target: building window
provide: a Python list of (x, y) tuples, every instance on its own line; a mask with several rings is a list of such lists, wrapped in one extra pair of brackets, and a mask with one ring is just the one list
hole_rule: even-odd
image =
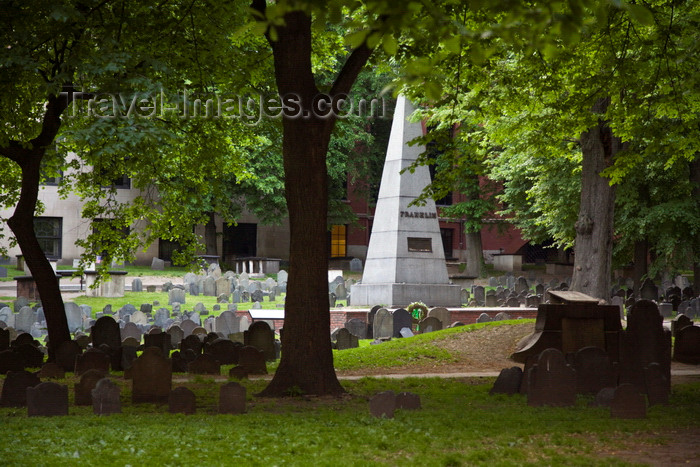
[(63, 174), (61, 170), (57, 175), (53, 176), (49, 175), (46, 173), (42, 172), (41, 175), (41, 185), (46, 185), (55, 186), (59, 185), (62, 179)]
[(331, 229), (331, 258), (346, 257), (347, 255), (347, 229), (346, 225), (333, 225)]
[(453, 259), (453, 247), (454, 229), (450, 228), (440, 228), (441, 235), (443, 244), (444, 254), (446, 259)]
[(62, 218), (56, 217), (36, 217), (34, 220), (34, 228), (36, 236), (42, 250), (47, 258), (53, 260), (60, 259), (62, 254)]
[(131, 188), (130, 177), (127, 175), (122, 175), (122, 176), (114, 179), (111, 185), (118, 189), (129, 189)]

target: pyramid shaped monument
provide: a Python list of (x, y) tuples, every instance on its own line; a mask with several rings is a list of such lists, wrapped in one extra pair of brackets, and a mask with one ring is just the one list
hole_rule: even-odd
[(421, 301), (430, 306), (460, 306), (460, 285), (451, 285), (449, 281), (435, 203), (431, 198), (422, 206), (409, 206), (431, 181), (428, 166), (417, 166), (414, 172), (400, 172), (412, 165), (425, 149), (422, 145), (409, 146), (408, 142), (423, 135), (422, 123), (407, 121), (414, 109), (410, 102), (400, 95), (396, 104), (370, 240), (361, 283), (354, 285), (351, 291), (351, 305), (380, 305), (392, 307), (404, 307), (415, 301)]

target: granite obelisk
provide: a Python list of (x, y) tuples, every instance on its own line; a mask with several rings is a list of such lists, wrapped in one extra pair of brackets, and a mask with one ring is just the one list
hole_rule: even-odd
[(425, 148), (421, 145), (408, 146), (408, 142), (423, 135), (421, 123), (408, 120), (414, 109), (410, 102), (403, 96), (399, 96), (396, 104), (370, 240), (361, 283), (354, 285), (351, 292), (351, 305), (362, 305), (407, 306), (412, 301), (422, 301), (431, 306), (460, 306), (460, 287), (449, 283), (435, 202), (431, 198), (422, 206), (409, 206), (430, 182), (429, 167), (420, 165), (413, 171), (401, 171), (412, 165)]

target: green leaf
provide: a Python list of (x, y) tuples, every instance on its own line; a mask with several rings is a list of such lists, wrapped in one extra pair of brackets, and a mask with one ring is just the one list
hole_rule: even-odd
[(649, 9), (642, 5), (636, 4), (627, 4), (627, 9), (631, 18), (635, 21), (641, 24), (650, 26), (654, 24), (654, 17), (652, 13)]
[(382, 43), (382, 46), (384, 50), (388, 55), (392, 56), (396, 54), (398, 47), (398, 43), (395, 37), (390, 34), (384, 36)]

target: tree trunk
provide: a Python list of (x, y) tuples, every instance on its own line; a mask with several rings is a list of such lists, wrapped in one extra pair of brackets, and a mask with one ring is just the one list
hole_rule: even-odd
[[(576, 228), (574, 269), (571, 289), (606, 301), (610, 300), (615, 189), (606, 178), (601, 177), (600, 173), (611, 164), (614, 156), (623, 147), (620, 139), (615, 137), (606, 122), (601, 119), (598, 124), (582, 134), (580, 139), (583, 159), (580, 208)], [(609, 99), (599, 99), (593, 107), (593, 113), (603, 114), (609, 103)]]
[(205, 225), (204, 239), (205, 241), (206, 255), (218, 255), (217, 240), (217, 233), (215, 219), (215, 213), (211, 211), (208, 215), (208, 219)]
[(638, 298), (640, 297), (640, 291), (642, 282), (648, 272), (648, 266), (647, 262), (648, 256), (648, 241), (644, 238), (643, 240), (639, 240), (634, 243), (633, 274), (633, 279), (634, 283), (633, 288), (634, 296)]
[[(22, 177), (20, 198), (12, 216), (6, 221), (14, 234), (37, 287), (46, 319), (49, 343), (49, 361), (55, 358), (55, 349), (63, 342), (71, 339), (63, 302), (57, 277), (41, 248), (34, 231), (34, 218), (39, 188), (41, 162), (49, 145), (53, 144), (61, 124), (60, 116), (74, 96), (71, 92), (66, 96), (51, 96), (48, 100), (43, 120), (41, 133), (25, 145), (13, 140), (0, 149), (0, 154), (18, 164), (22, 172)], [(66, 83), (64, 90), (72, 90), (72, 86)]]
[[(276, 29), (278, 40), (268, 38), (273, 50), (276, 82), (280, 96), (292, 96), (300, 101), (301, 114), (296, 116), (285, 113), (283, 117), (283, 154), (286, 196), (290, 227), (290, 259), (288, 289), (285, 304), (285, 321), (281, 338), (282, 346), (281, 360), (273, 379), (260, 395), (267, 396), (284, 396), (300, 391), (312, 394), (340, 394), (344, 391), (335, 374), (330, 336), (330, 319), (327, 275), (329, 254), (327, 240), (328, 187), (327, 178), (326, 155), (335, 120), (334, 116), (320, 117), (314, 113), (313, 101), (319, 94), (311, 69), (311, 19), (302, 11), (285, 14), (285, 25)], [(343, 68), (330, 92), (330, 96), (347, 91), (369, 56), (370, 52), (364, 55), (352, 54)], [(264, 2), (259, 2), (257, 7), (264, 11)]]
[(481, 231), (475, 232), (465, 232), (465, 255), (466, 267), (464, 273), (466, 276), (475, 277), (480, 277), (483, 260), (483, 248), (482, 246)]
[[(694, 183), (693, 192), (693, 198), (696, 202), (696, 212), (700, 212), (700, 153), (696, 153), (696, 157), (690, 165), (690, 180)], [(693, 264), (693, 272), (694, 276), (693, 285), (693, 291), (696, 296), (700, 293), (700, 235), (695, 235), (695, 238), (693, 246), (693, 253), (694, 257)]]

